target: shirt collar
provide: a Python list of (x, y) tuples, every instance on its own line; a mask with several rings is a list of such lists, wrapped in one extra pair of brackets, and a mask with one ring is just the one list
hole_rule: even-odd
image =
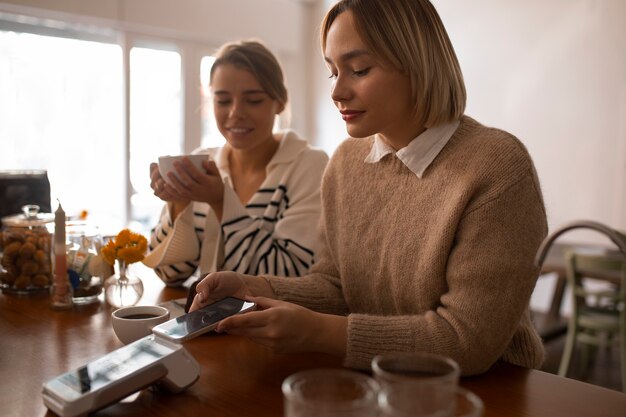
[[(278, 148), (266, 167), (266, 172), (269, 172), (271, 168), (275, 165), (286, 163), (290, 163), (298, 157), (300, 153), (306, 151), (309, 145), (307, 141), (301, 138), (291, 128), (277, 132), (281, 137)], [(212, 148), (208, 152), (215, 161), (216, 165), (220, 172), (223, 179), (231, 181), (230, 167), (228, 160), (229, 154), (233, 149), (227, 142), (220, 148)]]
[(365, 159), (365, 163), (377, 163), (386, 155), (395, 153), (399, 160), (403, 162), (417, 177), (421, 179), (424, 172), (447, 143), (454, 133), (460, 124), (460, 120), (456, 119), (444, 124), (427, 129), (414, 139), (405, 147), (396, 152), (393, 148), (389, 145), (377, 134), (374, 137), (374, 141), (370, 152)]

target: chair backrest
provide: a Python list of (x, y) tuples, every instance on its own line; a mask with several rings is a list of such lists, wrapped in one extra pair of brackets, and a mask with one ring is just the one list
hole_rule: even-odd
[(589, 296), (598, 296), (598, 292), (590, 290), (584, 286), (584, 278), (590, 278), (605, 279), (610, 276), (610, 281), (618, 285), (615, 291), (605, 292), (601, 293), (602, 298), (609, 300), (615, 305), (626, 303), (626, 256), (617, 253), (607, 254), (588, 254), (576, 252), (566, 252), (567, 266), (567, 279), (574, 296), (573, 311), (574, 315), (578, 314), (578, 309), (586, 305), (586, 298)]

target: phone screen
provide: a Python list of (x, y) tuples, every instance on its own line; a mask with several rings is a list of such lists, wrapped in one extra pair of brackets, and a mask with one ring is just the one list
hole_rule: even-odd
[(218, 322), (230, 316), (249, 310), (254, 307), (254, 303), (249, 302), (233, 297), (229, 297), (187, 314), (181, 316), (156, 326), (152, 331), (156, 334), (161, 334), (173, 340), (185, 340), (193, 335), (203, 333), (216, 327)]

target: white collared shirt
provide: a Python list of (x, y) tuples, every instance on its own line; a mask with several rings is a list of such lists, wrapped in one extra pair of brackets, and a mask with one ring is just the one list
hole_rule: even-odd
[(460, 124), (460, 120), (456, 119), (447, 123), (428, 129), (415, 138), (405, 147), (397, 151), (388, 144), (377, 133), (374, 137), (374, 142), (371, 149), (364, 162), (369, 163), (378, 163), (386, 154), (394, 153), (417, 177), (421, 179), (424, 172), (447, 143), (454, 133)]

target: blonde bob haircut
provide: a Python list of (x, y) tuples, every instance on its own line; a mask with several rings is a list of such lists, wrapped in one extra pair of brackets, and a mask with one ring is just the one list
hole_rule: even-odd
[(269, 97), (276, 101), (280, 104), (282, 109), (285, 109), (288, 101), (288, 95), (282, 69), (279, 62), (269, 49), (262, 42), (255, 40), (242, 41), (227, 43), (220, 47), (215, 56), (216, 58), (210, 70), (210, 82), (212, 82), (214, 73), (219, 66), (226, 65), (232, 65), (239, 69), (249, 71), (257, 79), (263, 90), (267, 93)]
[(466, 93), (462, 73), (451, 42), (438, 14), (432, 4), (427, 0), (340, 0), (327, 13), (321, 25), (321, 40), (322, 54), (326, 50), (327, 34), (336, 17), (346, 11), (351, 11), (357, 32), (372, 54), (383, 65), (389, 65), (409, 77), (414, 103), (414, 113), (422, 125), (428, 128), (461, 117), (465, 111)]

